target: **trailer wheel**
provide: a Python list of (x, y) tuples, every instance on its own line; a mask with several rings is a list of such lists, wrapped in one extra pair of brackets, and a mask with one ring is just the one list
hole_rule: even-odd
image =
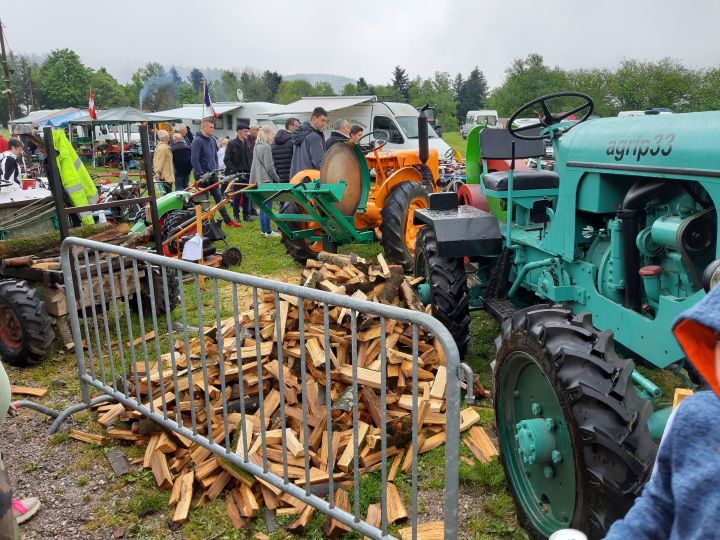
[[(179, 303), (180, 289), (181, 284), (176, 269), (165, 268), (165, 281), (163, 281), (162, 270), (157, 267), (153, 267), (152, 272), (152, 290), (155, 300), (155, 313), (159, 316), (164, 316), (168, 310), (172, 312)], [(151, 292), (149, 278), (145, 275), (140, 280), (140, 294), (134, 293), (129, 299), (130, 308), (136, 313), (147, 315), (152, 314), (152, 306), (150, 298)], [(165, 289), (167, 289), (169, 304), (165, 300)], [(145, 269), (145, 265), (138, 264), (138, 269)], [(134, 279), (131, 274), (128, 279)]]
[(23, 367), (41, 363), (50, 353), (55, 335), (51, 327), (51, 320), (47, 312), (43, 301), (38, 297), (37, 290), (29, 285), (26, 281), (4, 280), (0, 282), (0, 358), (11, 365)]
[[(322, 251), (322, 242), (312, 242), (305, 239), (292, 239), (282, 232), (281, 242), (285, 247), (288, 254), (298, 263), (305, 265), (308, 259), (317, 259), (318, 254)], [(286, 205), (281, 212), (284, 214), (303, 214), (307, 212), (298, 204), (293, 202)], [(305, 222), (287, 222), (287, 225), (293, 230), (297, 230), (306, 229), (308, 224)]]
[(414, 210), (429, 207), (428, 192), (419, 182), (407, 181), (398, 184), (393, 188), (385, 199), (381, 214), (382, 221), (380, 226), (382, 238), (382, 243), (385, 254), (390, 262), (402, 265), (405, 271), (413, 270), (415, 248), (417, 235), (421, 227), (413, 224)]
[(465, 271), (463, 258), (446, 258), (437, 256), (437, 241), (435, 232), (432, 228), (424, 226), (418, 234), (415, 260), (414, 275), (425, 277), (425, 282), (418, 287), (419, 295), (424, 302), (432, 304), (432, 315), (443, 323), (455, 340), (461, 359), (465, 356), (470, 337), (469, 332), (470, 319), (469, 310), (469, 295), (467, 287), (467, 275)]
[(558, 529), (571, 528), (583, 530), (591, 539), (604, 537), (611, 524), (625, 515), (649, 478), (657, 450), (657, 444), (651, 439), (647, 423), (653, 405), (638, 395), (629, 379), (635, 366), (633, 361), (620, 358), (614, 351), (612, 332), (597, 332), (588, 313), (575, 316), (562, 306), (540, 305), (520, 310), (502, 324), (494, 376), (494, 403), (501, 460), (521, 524), (533, 539), (546, 538)]
[[(174, 210), (165, 214), (161, 232), (162, 241), (164, 242), (175, 234), (180, 231), (180, 226), (185, 222), (195, 217), (195, 213), (190, 210)], [(163, 251), (166, 256), (172, 257), (176, 256), (178, 252), (177, 247), (177, 243), (173, 242), (163, 247)]]
[(222, 263), (223, 267), (228, 267), (240, 265), (242, 261), (242, 252), (237, 248), (232, 246), (225, 249), (221, 254)]

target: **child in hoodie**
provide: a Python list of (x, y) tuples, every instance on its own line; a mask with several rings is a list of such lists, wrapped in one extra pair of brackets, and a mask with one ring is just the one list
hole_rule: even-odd
[(614, 523), (605, 540), (651, 540), (670, 539), (684, 540), (720, 538), (720, 396), (720, 304), (720, 285), (711, 290), (704, 299), (679, 317), (674, 326), (674, 334), (689, 359), (713, 390), (700, 392), (683, 400), (664, 436), (658, 452), (655, 471), (642, 493), (624, 519)]

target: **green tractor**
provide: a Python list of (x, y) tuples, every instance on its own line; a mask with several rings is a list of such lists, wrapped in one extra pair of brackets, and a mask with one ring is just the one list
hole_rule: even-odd
[[(476, 130), (482, 162), (474, 168), (467, 164), (471, 194), (461, 206), (451, 194), (431, 194), (429, 209), (416, 210), (414, 220), (425, 225), (418, 234), (414, 272), (427, 278), (417, 291), (453, 334), (462, 354), (468, 345), (470, 306), (483, 307), (502, 322), (494, 367), (494, 404), (501, 459), (521, 523), (532, 538), (544, 538), (563, 528), (581, 529), (592, 538), (601, 538), (614, 521), (624, 516), (650, 476), (659, 442), (671, 410), (658, 387), (636, 370), (636, 365), (691, 371), (671, 331), (673, 319), (704, 297), (704, 282), (720, 277), (716, 209), (720, 201), (720, 112), (597, 119), (586, 122), (595, 106), (587, 95), (566, 92), (544, 96), (525, 105), (510, 118), (508, 130)], [(545, 137), (552, 141), (556, 164), (555, 172), (528, 167), (523, 160), (543, 156)], [(540, 118), (536, 124), (513, 128), (513, 120), (522, 116)], [(580, 121), (565, 120), (576, 113)]]

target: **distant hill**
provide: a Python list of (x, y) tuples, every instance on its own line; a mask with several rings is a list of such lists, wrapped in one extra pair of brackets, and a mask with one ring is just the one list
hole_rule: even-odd
[(302, 79), (314, 84), (318, 82), (326, 82), (330, 83), (335, 91), (338, 92), (342, 89), (342, 87), (349, 83), (355, 83), (356, 79), (340, 75), (315, 73), (311, 73), (309, 74), (293, 74), (283, 75), (283, 80), (295, 80)]

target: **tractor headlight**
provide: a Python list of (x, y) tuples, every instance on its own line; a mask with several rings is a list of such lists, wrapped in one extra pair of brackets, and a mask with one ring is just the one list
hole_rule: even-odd
[(708, 265), (703, 273), (702, 278), (702, 284), (706, 292), (708, 292), (719, 284), (720, 284), (720, 259), (716, 259)]

